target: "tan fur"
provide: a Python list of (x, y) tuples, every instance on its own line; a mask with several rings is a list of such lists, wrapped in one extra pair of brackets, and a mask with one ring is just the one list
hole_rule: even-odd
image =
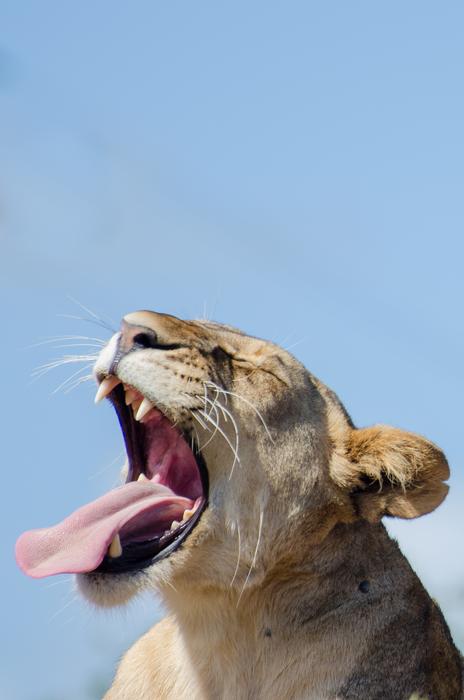
[(449, 469), (443, 453), (430, 442), (419, 436), (386, 426), (377, 426), (360, 430), (352, 430), (346, 444), (346, 461), (337, 464), (331, 472), (334, 479), (341, 487), (352, 489), (357, 487), (359, 491), (355, 499), (359, 506), (359, 513), (369, 521), (376, 521), (385, 514), (405, 518), (413, 518), (432, 511), (443, 501), (448, 491), (448, 486), (441, 481), (449, 477)]
[[(224, 326), (207, 322), (189, 322), (150, 312), (137, 312), (126, 317), (127, 323), (142, 325), (155, 331), (160, 342), (185, 346), (172, 350), (146, 348), (123, 356), (116, 367), (118, 376), (150, 399), (183, 428), (196, 431), (210, 478), (209, 505), (180, 550), (136, 576), (89, 575), (78, 577), (81, 588), (90, 599), (103, 605), (118, 604), (147, 586), (160, 591), (170, 615), (135, 644), (122, 661), (106, 700), (204, 700), (208, 699), (403, 700), (422, 697), (431, 700), (459, 700), (462, 690), (460, 661), (443, 618), (380, 521), (383, 515), (411, 518), (431, 512), (447, 494), (448, 465), (440, 449), (420, 436), (384, 426), (356, 430), (338, 398), (289, 354), (277, 346)], [(95, 369), (97, 376), (107, 375), (118, 343), (117, 337), (101, 355)], [(208, 420), (207, 411), (219, 421), (219, 431)]]

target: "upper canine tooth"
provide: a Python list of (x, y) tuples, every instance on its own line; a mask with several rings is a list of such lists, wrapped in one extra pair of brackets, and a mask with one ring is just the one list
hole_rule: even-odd
[(138, 409), (135, 418), (138, 422), (139, 421), (153, 408), (153, 404), (146, 398), (144, 398)]
[(113, 539), (108, 549), (108, 553), (110, 557), (115, 558), (117, 558), (121, 556), (123, 550), (121, 544), (119, 534), (116, 534)]
[(95, 403), (98, 403), (104, 398), (120, 383), (120, 379), (115, 376), (109, 376), (102, 380), (98, 388), (95, 398)]

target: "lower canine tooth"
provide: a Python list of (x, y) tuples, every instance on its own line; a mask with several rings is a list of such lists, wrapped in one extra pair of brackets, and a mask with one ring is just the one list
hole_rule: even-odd
[(143, 473), (141, 473), (138, 478), (137, 481), (138, 482), (148, 482), (149, 480), (145, 474)]
[(195, 511), (192, 509), (186, 509), (183, 514), (183, 518), (182, 519), (183, 521), (187, 521), (190, 517), (191, 518)]
[(177, 530), (179, 527), (181, 523), (177, 521), (174, 520), (171, 525), (170, 530), (173, 531)]
[(113, 539), (109, 547), (108, 552), (109, 556), (113, 558), (117, 558), (121, 556), (123, 550), (121, 544), (119, 534), (116, 534)]

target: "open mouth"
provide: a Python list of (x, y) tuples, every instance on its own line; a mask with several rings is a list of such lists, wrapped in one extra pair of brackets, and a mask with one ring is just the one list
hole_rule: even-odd
[(142, 509), (133, 516), (115, 533), (104, 558), (95, 571), (109, 573), (120, 573), (147, 567), (169, 555), (181, 545), (198, 521), (207, 503), (208, 477), (204, 461), (192, 438), (178, 430), (166, 417), (135, 389), (118, 383), (108, 396), (115, 408), (124, 437), (128, 459), (128, 470), (126, 484), (137, 484), (137, 490), (144, 489), (148, 496), (142, 498)]
[(128, 460), (128, 470), (126, 483), (76, 511), (62, 522), (52, 527), (24, 533), (17, 542), (16, 553), (18, 563), (25, 573), (37, 578), (60, 573), (93, 573), (120, 574), (143, 569), (168, 556), (181, 546), (197, 523), (207, 504), (208, 478), (205, 462), (192, 439), (172, 424), (164, 414), (132, 387), (123, 385), (118, 378), (113, 376), (102, 380), (97, 395), (97, 400), (107, 396), (115, 408), (124, 437)]

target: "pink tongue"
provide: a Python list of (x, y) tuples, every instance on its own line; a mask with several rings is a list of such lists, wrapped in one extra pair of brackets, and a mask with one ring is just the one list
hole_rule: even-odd
[(21, 535), (16, 544), (16, 558), (19, 566), (27, 575), (37, 578), (63, 573), (81, 573), (93, 571), (102, 561), (115, 534), (135, 516), (142, 516), (142, 520), (150, 520), (150, 515), (155, 517), (157, 523), (171, 522), (175, 519), (181, 521), (184, 509), (193, 508), (194, 502), (187, 498), (177, 496), (168, 487), (150, 482), (131, 482), (111, 491), (88, 505), (83, 506), (63, 521), (53, 527), (29, 531)]

